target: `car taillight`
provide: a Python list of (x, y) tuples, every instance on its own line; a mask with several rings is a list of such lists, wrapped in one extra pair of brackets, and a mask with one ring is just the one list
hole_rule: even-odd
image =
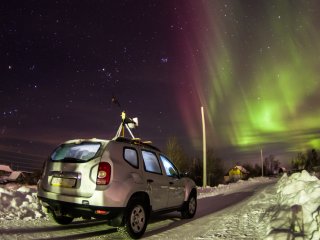
[(100, 162), (99, 164), (97, 178), (96, 184), (99, 185), (105, 185), (109, 184), (111, 175), (111, 165), (109, 163), (105, 162)]

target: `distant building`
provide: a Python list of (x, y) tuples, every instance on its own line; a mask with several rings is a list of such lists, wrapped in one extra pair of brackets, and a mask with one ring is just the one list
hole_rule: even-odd
[(19, 171), (13, 171), (9, 166), (5, 165), (0, 165), (0, 184), (4, 184), (10, 182), (23, 183), (32, 184), (36, 184), (38, 178), (33, 172)]
[(248, 177), (249, 171), (247, 171), (244, 167), (237, 165), (235, 166), (229, 170), (228, 175), (224, 178), (226, 182), (235, 182), (241, 179), (244, 179)]
[(7, 165), (0, 165), (0, 177), (3, 176), (8, 176), (6, 177), (10, 176), (10, 174), (14, 171)]
[(8, 182), (12, 182), (23, 183), (25, 182), (27, 177), (25, 173), (20, 171), (13, 171), (7, 179)]
[(279, 167), (278, 172), (275, 174), (280, 174), (280, 175), (287, 172), (286, 168), (282, 167)]

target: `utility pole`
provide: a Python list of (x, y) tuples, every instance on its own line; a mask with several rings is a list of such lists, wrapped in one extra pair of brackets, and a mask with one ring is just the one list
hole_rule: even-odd
[(262, 178), (264, 175), (264, 169), (263, 171), (264, 166), (263, 161), (263, 157), (262, 148), (260, 149), (261, 155), (261, 164), (262, 174)]
[(204, 110), (202, 105), (201, 107), (202, 122), (203, 138), (203, 187), (206, 187), (207, 185), (207, 178), (206, 161), (206, 132), (205, 127)]

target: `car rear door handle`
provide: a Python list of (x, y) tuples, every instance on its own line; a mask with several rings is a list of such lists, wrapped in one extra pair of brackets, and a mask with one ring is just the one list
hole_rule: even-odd
[(147, 179), (147, 183), (151, 183), (155, 181), (151, 179)]

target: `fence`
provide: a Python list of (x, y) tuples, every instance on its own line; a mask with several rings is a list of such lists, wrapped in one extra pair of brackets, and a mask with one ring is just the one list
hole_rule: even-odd
[(33, 172), (41, 169), (43, 165), (43, 163), (46, 159), (48, 157), (43, 156), (33, 155), (30, 154), (16, 153), (1, 151), (0, 154), (0, 165), (6, 165), (10, 166), (12, 170), (19, 171), (24, 171)]

